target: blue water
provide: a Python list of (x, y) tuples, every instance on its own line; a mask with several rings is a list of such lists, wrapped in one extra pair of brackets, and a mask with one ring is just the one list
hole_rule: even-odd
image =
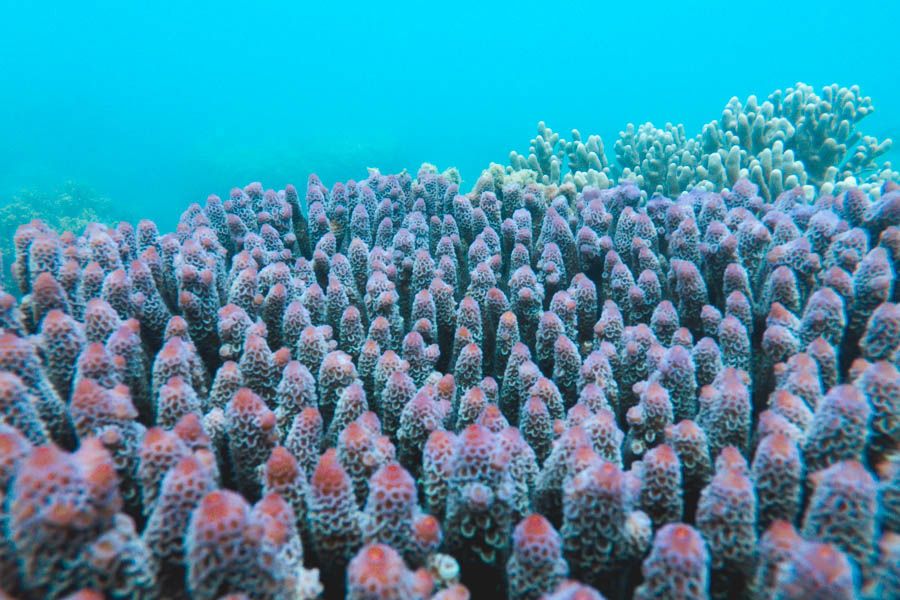
[(305, 182), (308, 172), (317, 171), (326, 182), (364, 176), (367, 165), (393, 171), (430, 161), (442, 167), (457, 166), (470, 183), (490, 161), (505, 161), (510, 149), (525, 152), (538, 119), (565, 133), (573, 127), (603, 136), (611, 160), (617, 132), (628, 122), (683, 122), (691, 135), (719, 115), (730, 96), (764, 95), (802, 80), (815, 86), (858, 83), (878, 108), (862, 125), (866, 134), (900, 137), (900, 51), (894, 38), (900, 18), (900, 2), (883, 0), (727, 3), (693, 1), (492, 3), (297, 2), (127, 2), (115, 1), (47, 2), (2, 0), (0, 49), (0, 203), (23, 188), (51, 189), (69, 179), (87, 185), (140, 217), (151, 217), (168, 230), (188, 203), (257, 179), (272, 187)]

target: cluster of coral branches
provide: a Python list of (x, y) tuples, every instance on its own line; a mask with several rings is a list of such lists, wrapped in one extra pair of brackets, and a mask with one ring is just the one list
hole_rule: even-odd
[(649, 194), (631, 181), (608, 187), (540, 182), (538, 171), (490, 169), (467, 194), (454, 175), (425, 166), (417, 174), (381, 175), (330, 186), (311, 175), (305, 189), (265, 190), (258, 182), (186, 209), (175, 232), (162, 235), (150, 221), (59, 234), (37, 220), (18, 228), (13, 273), (22, 296), (0, 295), (0, 598), (293, 600), (319, 597), (379, 600), (495, 598), (528, 599), (900, 598), (900, 285), (900, 189), (895, 182), (846, 189), (794, 186), (774, 195), (741, 175), (718, 192), (699, 185), (682, 194)]
[(593, 134), (584, 141), (577, 130), (572, 130), (572, 140), (563, 139), (542, 122), (538, 124), (538, 134), (531, 142), (527, 158), (512, 151), (506, 172), (529, 171), (535, 180), (546, 184), (573, 183), (579, 191), (586, 185), (607, 189), (614, 180), (632, 182), (649, 194), (658, 193), (672, 197), (699, 186), (716, 191), (732, 187), (740, 178), (747, 178), (758, 186), (760, 197), (773, 202), (781, 192), (798, 186), (834, 194), (857, 185), (876, 193), (881, 181), (899, 177), (888, 162), (880, 164), (876, 161), (891, 149), (891, 139), (880, 141), (857, 130), (859, 122), (874, 111), (871, 98), (861, 95), (858, 87), (826, 86), (818, 95), (810, 85), (798, 83), (793, 87), (774, 91), (761, 105), (755, 95), (743, 103), (733, 96), (719, 119), (709, 123), (693, 138), (687, 136), (683, 125), (666, 124), (662, 130), (648, 122), (639, 126), (629, 123), (614, 144), (615, 164), (609, 164), (601, 137)]

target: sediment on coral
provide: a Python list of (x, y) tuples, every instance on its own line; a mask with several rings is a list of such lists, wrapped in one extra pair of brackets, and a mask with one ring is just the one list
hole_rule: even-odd
[[(616, 147), (622, 171), (606, 162), (600, 138), (564, 140), (543, 126), (528, 158), (515, 156), (512, 171), (493, 166), (466, 193), (455, 172), (379, 173), (327, 187), (313, 174), (303, 189), (270, 190), (257, 182), (187, 208), (174, 232), (162, 234), (150, 221), (61, 233), (34, 221), (17, 231), (14, 275), (23, 297), (0, 296), (0, 593), (16, 598), (417, 598), (735, 598), (888, 597), (897, 589), (900, 324), (896, 278), (900, 264), (900, 192), (890, 173), (864, 177), (878, 151), (855, 153), (856, 124), (872, 107), (855, 89), (827, 88), (820, 96), (800, 85), (763, 103), (729, 104), (728, 116), (693, 143), (679, 127), (630, 129)], [(759, 177), (777, 143), (800, 170)], [(705, 185), (716, 159), (723, 162), (722, 178)]]

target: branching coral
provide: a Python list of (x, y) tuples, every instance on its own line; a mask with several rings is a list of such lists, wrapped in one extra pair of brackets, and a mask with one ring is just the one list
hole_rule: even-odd
[(604, 189), (613, 181), (631, 181), (648, 194), (658, 193), (672, 198), (695, 187), (717, 190), (732, 188), (742, 178), (754, 183), (762, 200), (772, 202), (782, 192), (799, 186), (834, 194), (859, 184), (874, 189), (880, 181), (899, 179), (889, 163), (879, 164), (878, 159), (889, 151), (893, 142), (863, 134), (858, 124), (874, 110), (871, 98), (862, 95), (858, 86), (842, 87), (835, 84), (823, 87), (819, 92), (802, 82), (783, 90), (776, 90), (762, 101), (752, 94), (744, 103), (732, 96), (719, 119), (706, 123), (699, 134), (689, 137), (683, 125), (667, 123), (661, 129), (648, 122), (637, 126), (630, 123), (619, 134), (614, 146), (616, 165), (609, 166), (600, 136), (591, 135), (585, 144), (577, 130), (572, 131), (572, 141), (566, 141), (542, 122), (538, 124), (538, 135), (531, 141), (527, 157), (511, 151), (507, 169), (493, 165), (479, 181), (492, 182), (495, 189), (501, 189), (507, 180), (522, 183), (530, 181), (555, 186), (571, 182), (581, 191), (586, 185)]
[(25, 296), (0, 295), (0, 592), (27, 600), (99, 593), (105, 597), (414, 598), (591, 598), (820, 597), (856, 597), (896, 589), (898, 343), (896, 276), (900, 222), (895, 185), (885, 179), (880, 190), (864, 181), (879, 151), (855, 129), (871, 105), (853, 89), (828, 88), (820, 96), (800, 87), (765, 102), (731, 103), (722, 121), (692, 140), (679, 127), (629, 129), (616, 147), (624, 182), (617, 186), (598, 137), (564, 139), (542, 126), (528, 158), (514, 156), (511, 170), (493, 166), (467, 194), (452, 173), (382, 174), (330, 185), (311, 175), (305, 189), (266, 190), (258, 182), (186, 208), (174, 233), (161, 234), (153, 224), (88, 225), (78, 236), (33, 221), (17, 231), (14, 274)]

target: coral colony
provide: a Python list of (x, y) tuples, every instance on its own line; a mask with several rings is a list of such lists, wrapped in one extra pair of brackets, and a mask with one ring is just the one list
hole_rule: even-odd
[(313, 174), (303, 189), (266, 190), (257, 182), (187, 208), (174, 232), (162, 235), (151, 221), (58, 233), (36, 220), (17, 229), (13, 273), (19, 293), (0, 296), (0, 596), (21, 599), (358, 599), (835, 599), (900, 597), (900, 267), (900, 188), (889, 164), (875, 162), (890, 146), (857, 131), (872, 103), (855, 88), (798, 86), (759, 100), (731, 101), (721, 117), (690, 139), (681, 127), (628, 126), (615, 143), (615, 165), (609, 164), (598, 136), (565, 140), (541, 124), (527, 157), (512, 153), (509, 166), (492, 165), (466, 193), (456, 172), (432, 168), (325, 185)]

